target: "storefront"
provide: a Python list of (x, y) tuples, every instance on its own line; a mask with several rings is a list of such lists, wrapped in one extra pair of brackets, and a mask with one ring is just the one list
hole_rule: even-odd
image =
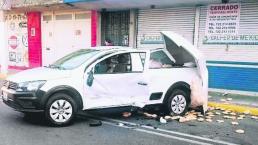
[(111, 45), (122, 46), (129, 46), (129, 30), (130, 24), (129, 26), (130, 18), (130, 11), (128, 10), (124, 10), (126, 11), (117, 11), (101, 12), (101, 45), (105, 45), (105, 40), (109, 41), (113, 44)]
[(191, 42), (206, 55), (209, 72), (209, 87), (215, 90), (221, 91), (226, 90), (230, 90), (254, 92), (258, 92), (258, 80), (257, 76), (258, 72), (258, 17), (258, 2), (246, 1), (245, 2), (221, 4), (208, 4), (201, 6), (179, 7), (171, 8), (149, 9), (140, 9), (138, 13), (138, 23), (137, 48), (156, 48), (163, 47), (162, 40), (159, 34), (160, 31), (173, 31), (182, 35)]
[[(234, 25), (231, 25), (232, 29), (228, 29), (226, 33), (224, 32), (220, 32), (216, 34), (211, 35), (206, 31), (211, 29), (207, 28), (207, 23), (215, 23), (208, 20), (209, 16), (206, 15), (212, 12), (216, 12), (216, 10), (212, 10), (211, 6), (204, 6), (200, 8), (200, 18), (199, 37), (198, 48), (203, 51), (208, 59), (208, 64), (210, 76), (210, 87), (214, 88), (232, 90), (238, 90), (245, 91), (258, 92), (258, 76), (257, 78), (258, 70), (258, 2), (251, 2), (246, 1), (239, 3), (234, 3), (228, 4), (229, 10), (232, 6), (235, 13), (232, 14), (236, 19), (230, 21), (228, 20), (228, 24), (232, 23)], [(217, 25), (221, 25), (222, 23), (217, 22)], [(224, 23), (227, 23), (226, 21), (221, 18)], [(212, 5), (218, 7), (222, 5), (220, 5)], [(223, 10), (221, 11), (225, 12), (228, 10)], [(226, 13), (225, 16), (229, 16)]]
[(163, 47), (163, 42), (162, 38), (160, 34), (161, 31), (173, 31), (182, 35), (186, 38), (191, 42), (193, 43), (194, 34), (195, 16), (195, 7), (176, 7), (172, 8), (168, 8), (150, 9), (140, 9), (138, 12), (138, 24), (137, 47), (140, 48), (156, 48)]
[(56, 0), (51, 3), (47, 2), (47, 5), (43, 4), (38, 4), (36, 1), (32, 4), (21, 4), (17, 1), (13, 4), (14, 10), (6, 11), (3, 17), (5, 33), (4, 38), (6, 45), (1, 52), (5, 53), (7, 58), (5, 59), (9, 69), (23, 70), (25, 69), (39, 67), (48, 65), (67, 54), (80, 49), (96, 46), (97, 28), (97, 16), (95, 11), (89, 11), (74, 9), (68, 5), (62, 4), (56, 4)]
[[(209, 87), (216, 90), (222, 91), (226, 90), (247, 91), (251, 93), (258, 92), (258, 32), (258, 2), (250, 0), (241, 1), (241, 0), (224, 1), (218, 0), (203, 0), (198, 3), (182, 1), (159, 1), (151, 0), (147, 2), (134, 0), (132, 1), (125, 0), (115, 1), (93, 0), (64, 0), (62, 5), (67, 6), (64, 11), (59, 9), (51, 10), (44, 10), (27, 15), (27, 20), (7, 20), (8, 35), (6, 41), (8, 48), (9, 65), (28, 68), (45, 65), (49, 64), (58, 58), (72, 51), (90, 46), (104, 45), (105, 39), (110, 39), (114, 45), (129, 46), (140, 48), (159, 48), (164, 46), (159, 31), (173, 31), (182, 35), (206, 55), (209, 72)], [(17, 17), (23, 13), (11, 14), (12, 19)], [(13, 31), (13, 23), (18, 30)], [(23, 37), (27, 31), (28, 38)], [(34, 19), (38, 20), (40, 23), (35, 23)], [(26, 26), (28, 31), (24, 28)]]
[(5, 47), (6, 49), (7, 54), (8, 58), (8, 65), (9, 69), (25, 69), (30, 68), (37, 67), (41, 66), (42, 62), (41, 55), (41, 33), (40, 12), (25, 12), (27, 13), (19, 12), (6, 12), (4, 17), (6, 28), (5, 26), (6, 32), (5, 39), (7, 46)]
[(43, 65), (46, 66), (52, 63), (56, 60), (62, 57), (67, 54), (80, 49), (87, 48), (91, 47), (92, 43), (91, 28), (91, 21), (92, 11), (87, 11), (47, 11), (42, 13), (41, 23), (42, 25), (41, 34), (42, 32), (42, 55)]
[(135, 38), (136, 32), (136, 11), (133, 7), (129, 6), (131, 2), (127, 1), (118, 1), (120, 2), (114, 1), (92, 0), (91, 1), (85, 0), (64, 0), (64, 3), (68, 4), (74, 7), (81, 9), (92, 10), (92, 9), (96, 10), (97, 29), (96, 31), (98, 36), (96, 38), (97, 45), (102, 45), (102, 46), (106, 45), (104, 41), (108, 40), (110, 45), (121, 46), (128, 46), (135, 47), (136, 37)]

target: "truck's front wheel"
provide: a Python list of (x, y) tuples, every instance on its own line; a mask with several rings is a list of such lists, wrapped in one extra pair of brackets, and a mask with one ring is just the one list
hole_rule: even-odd
[(65, 126), (70, 124), (73, 120), (77, 111), (77, 106), (73, 98), (66, 94), (62, 93), (58, 93), (51, 96), (46, 105), (45, 115), (47, 120), (53, 125), (58, 126)]
[(189, 92), (181, 90), (182, 89), (178, 89), (174, 90), (168, 99), (167, 104), (168, 110), (170, 114), (177, 115), (184, 115), (188, 110), (190, 103), (190, 97)]

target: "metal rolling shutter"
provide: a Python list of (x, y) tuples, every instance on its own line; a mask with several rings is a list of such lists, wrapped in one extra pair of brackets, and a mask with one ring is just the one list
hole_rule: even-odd
[[(216, 45), (204, 44), (202, 43), (205, 33), (206, 18), (207, 12), (207, 6), (203, 6), (202, 8), (201, 6), (200, 19), (199, 35), (198, 48), (200, 49), (204, 52), (208, 60), (221, 61), (228, 61), (249, 62), (258, 62), (258, 45), (228, 45), (228, 49), (226, 45)], [(250, 3), (252, 2), (244, 2), (246, 3), (241, 3), (240, 18), (240, 23), (239, 34), (258, 34), (258, 3), (256, 2)]]
[(173, 31), (178, 33), (182, 35), (186, 38), (191, 42), (193, 43), (194, 29), (195, 7), (176, 7), (176, 8), (154, 9), (139, 10), (138, 15), (138, 28), (137, 43), (137, 47), (140, 48), (161, 47), (164, 45), (160, 44), (141, 44), (141, 40), (144, 35), (151, 36), (160, 36), (160, 31)]

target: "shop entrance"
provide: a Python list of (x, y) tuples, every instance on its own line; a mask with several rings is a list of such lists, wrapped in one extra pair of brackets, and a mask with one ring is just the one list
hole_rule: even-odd
[(101, 34), (102, 32), (101, 39), (101, 44), (104, 45), (105, 45), (105, 40), (108, 39), (112, 41), (112, 45), (119, 46), (129, 46), (129, 27), (130, 15), (130, 11), (118, 11), (116, 12), (102, 12), (101, 15), (101, 20), (102, 18), (101, 25)]

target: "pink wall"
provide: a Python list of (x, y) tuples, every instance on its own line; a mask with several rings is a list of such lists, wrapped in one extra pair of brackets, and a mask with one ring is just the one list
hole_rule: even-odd
[(97, 11), (93, 10), (91, 12), (91, 46), (94, 47), (97, 45), (97, 26), (98, 18)]
[(28, 39), (29, 63), (29, 68), (38, 67), (42, 66), (42, 50), (41, 43), (42, 45), (41, 38), (41, 13), (39, 12), (29, 12), (27, 15), (27, 19), (28, 35)]

